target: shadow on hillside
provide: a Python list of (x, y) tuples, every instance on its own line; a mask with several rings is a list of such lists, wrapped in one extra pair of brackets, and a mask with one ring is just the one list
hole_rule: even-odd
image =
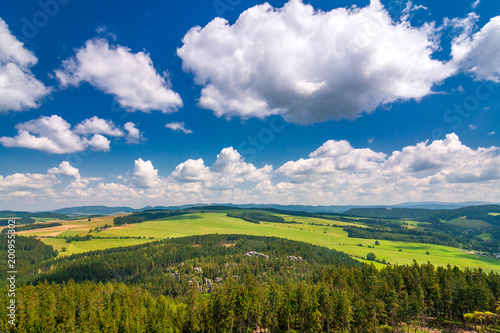
[(177, 216), (175, 220), (190, 220), (201, 219), (202, 217), (200, 215), (196, 214), (191, 214), (189, 215), (185, 215)]

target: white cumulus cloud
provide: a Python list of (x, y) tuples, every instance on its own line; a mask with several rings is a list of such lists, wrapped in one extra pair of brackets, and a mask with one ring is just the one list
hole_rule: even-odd
[(109, 151), (110, 149), (110, 141), (105, 136), (98, 134), (94, 134), (90, 140), (88, 140), (88, 144), (91, 148), (92, 150), (97, 151)]
[(274, 8), (267, 3), (253, 7), (242, 13), (234, 24), (218, 17), (204, 27), (194, 27), (183, 37), (183, 46), (176, 51), (182, 60), (183, 69), (194, 74), (195, 83), (203, 86), (199, 103), (201, 107), (211, 110), (218, 116), (249, 118), (254, 117), (262, 118), (274, 114), (284, 114), (289, 121), (300, 123), (312, 123), (334, 119), (353, 118), (364, 112), (373, 112), (377, 107), (401, 100), (418, 99), (433, 93), (433, 87), (455, 73), (456, 69), (452, 64), (433, 59), (432, 55), (439, 47), (438, 36), (440, 31), (431, 23), (415, 28), (408, 21), (394, 22), (378, 0), (374, 0), (366, 7), (339, 8), (326, 12), (317, 10), (299, 0), (292, 0), (280, 8)]
[[(500, 52), (500, 16), (493, 17), (486, 25), (473, 35), (469, 35), (477, 19), (477, 15), (470, 15), (462, 22), (466, 22), (464, 32), (453, 41), (452, 46), (452, 52), (453, 60), (457, 62), (463, 70), (472, 74), (477, 80), (486, 80), (496, 82), (500, 82), (500, 61), (498, 55)], [(460, 22), (459, 19), (454, 22)]]
[(0, 113), (10, 111), (21, 111), (32, 108), (37, 108), (42, 98), (50, 93), (50, 88), (48, 88), (32, 74), (29, 68), (36, 64), (38, 60), (32, 52), (24, 48), (23, 44), (14, 37), (10, 32), (8, 26), (2, 18), (0, 18)]
[(70, 124), (61, 117), (56, 115), (49, 116), (45, 116), (16, 125), (17, 135), (13, 137), (0, 137), (0, 144), (9, 147), (17, 147), (38, 150), (56, 154), (74, 153), (85, 150), (89, 147), (93, 150), (98, 151), (110, 151), (110, 140), (105, 135), (116, 137), (126, 136), (127, 143), (136, 143), (140, 141), (141, 137), (140, 133), (133, 123), (128, 123), (124, 125), (127, 135), (111, 121), (108, 121), (95, 117), (85, 120), (78, 124), (72, 129)]
[(209, 168), (205, 166), (203, 159), (200, 158), (196, 160), (190, 159), (178, 165), (175, 169), (170, 175), (177, 181), (182, 182), (187, 182), (208, 181), (212, 179), (212, 175), (210, 172)]
[(129, 143), (138, 143), (142, 141), (144, 139), (140, 131), (137, 127), (133, 122), (129, 122), (125, 123), (124, 128), (127, 132), (126, 139), (128, 144)]
[(139, 187), (144, 188), (148, 188), (158, 186), (160, 183), (160, 179), (158, 176), (158, 170), (153, 168), (154, 167), (151, 161), (144, 161), (140, 158), (135, 161), (135, 166), (132, 177), (135, 184)]
[(190, 159), (178, 165), (171, 174), (170, 178), (177, 182), (202, 182), (204, 187), (208, 189), (215, 190), (229, 189), (240, 183), (247, 182), (258, 182), (270, 179), (272, 172), (272, 166), (266, 165), (259, 169), (252, 164), (244, 161), (244, 159), (238, 151), (231, 147), (221, 149), (213, 166), (206, 166), (202, 158), (196, 160)]
[(257, 182), (269, 179), (272, 169), (272, 165), (267, 165), (262, 168), (258, 169), (252, 164), (244, 161), (244, 159), (239, 152), (232, 147), (228, 147), (223, 149), (217, 156), (216, 162), (210, 167), (210, 171), (218, 174), (222, 177), (227, 177), (234, 182), (241, 182), (248, 181)]
[(316, 150), (311, 153), (309, 159), (300, 159), (296, 161), (289, 161), (277, 169), (277, 173), (286, 177), (293, 182), (311, 182), (320, 181), (326, 178), (335, 182), (343, 182), (347, 180), (345, 176), (355, 174), (356, 172), (361, 173), (376, 170), (380, 163), (385, 160), (386, 155), (382, 153), (378, 153), (369, 149), (354, 149), (349, 142), (342, 140), (341, 141), (329, 140)]
[(190, 134), (193, 133), (192, 130), (188, 129), (185, 128), (185, 124), (182, 122), (173, 122), (165, 125), (165, 127), (173, 130), (174, 131), (181, 131), (186, 134)]
[(59, 174), (68, 176), (72, 176), (76, 178), (80, 178), (80, 174), (79, 169), (72, 166), (70, 164), (68, 161), (62, 161), (58, 167), (54, 167), (48, 170), (47, 171), (48, 174)]
[(75, 56), (63, 61), (60, 69), (54, 71), (62, 87), (70, 86), (77, 86), (82, 82), (87, 82), (98, 89), (110, 94), (114, 95), (119, 104), (130, 111), (138, 111), (149, 112), (155, 110), (159, 110), (165, 113), (175, 112), (183, 104), (179, 95), (172, 90), (167, 76), (158, 74), (149, 55), (144, 52), (133, 53), (128, 47), (109, 45), (108, 40), (99, 38), (86, 41), (84, 46), (77, 50)]
[(101, 134), (111, 136), (119, 136), (117, 137), (124, 136), (123, 131), (116, 127), (116, 126), (112, 121), (101, 119), (96, 116), (85, 120), (80, 123), (75, 127), (74, 131), (79, 134), (85, 135), (94, 134)]
[[(500, 194), (497, 188), (500, 183), (500, 149), (496, 147), (472, 149), (461, 143), (457, 135), (452, 133), (447, 135), (444, 140), (436, 140), (429, 144), (428, 141), (405, 147), (400, 151), (394, 151), (390, 156), (367, 149), (354, 149), (346, 141), (329, 141), (310, 154), (310, 158), (287, 162), (277, 169), (276, 173), (284, 176), (286, 180), (276, 185), (275, 194), (289, 195), (293, 193), (296, 201), (299, 197), (314, 203), (313, 197), (318, 196), (325, 202), (329, 199), (344, 203), (362, 202), (366, 204), (425, 200), (429, 199), (437, 200), (444, 195), (457, 201), (474, 199), (475, 194), (486, 200), (488, 196), (499, 198)], [(486, 193), (480, 195), (481, 189)]]
[(57, 178), (53, 175), (50, 174), (46, 175), (41, 174), (21, 173), (17, 173), (4, 177), (0, 175), (0, 190), (10, 190), (8, 191), (23, 189), (42, 189), (47, 188), (52, 186), (58, 182)]
[(15, 126), (18, 132), (16, 136), (12, 138), (8, 137), (0, 137), (0, 143), (7, 147), (20, 147), (43, 151), (57, 154), (70, 153), (82, 151), (87, 147), (87, 142), (81, 137), (71, 130), (71, 125), (62, 118), (56, 115), (49, 116), (43, 116), (37, 119), (22, 123)]

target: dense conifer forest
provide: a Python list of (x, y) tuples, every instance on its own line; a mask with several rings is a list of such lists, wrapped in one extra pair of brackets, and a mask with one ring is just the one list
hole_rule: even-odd
[[(372, 266), (355, 261), (345, 254), (322, 247), (278, 238), (237, 235), (207, 235), (172, 239), (136, 246), (98, 251), (43, 261), (54, 255), (49, 248), (41, 247), (39, 240), (18, 237), (19, 241), (27, 243), (24, 260), (24, 278), (18, 282), (17, 326), (9, 326), (3, 316), (0, 322), (1, 330), (7, 332), (274, 332), (390, 332), (429, 325), (465, 327), (474, 323), (465, 318), (473, 317), (476, 310), (484, 314), (495, 312), (500, 295), (500, 275), (479, 270), (462, 270), (452, 267), (435, 267), (430, 264), (403, 266), (387, 266), (379, 271)], [(6, 290), (0, 295), (0, 306), (6, 308), (8, 300)], [(490, 316), (490, 324), (494, 324), (494, 316)], [(36, 245), (41, 251), (32, 251)]]
[[(34, 238), (28, 237), (17, 236), (15, 240), (16, 248), (16, 269), (19, 275), (25, 277), (32, 273), (36, 266), (58, 256), (58, 251), (38, 240)], [(0, 244), (3, 244), (0, 248), (0, 255), (4, 263), (3, 268), (7, 268), (7, 261), (8, 253), (7, 240), (8, 236), (6, 234), (0, 233)], [(7, 269), (2, 269), (0, 272), (0, 286), (3, 287), (7, 285), (6, 274)]]

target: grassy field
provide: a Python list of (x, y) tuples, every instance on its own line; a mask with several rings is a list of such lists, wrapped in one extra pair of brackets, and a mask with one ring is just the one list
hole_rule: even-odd
[[(74, 235), (78, 234), (82, 235), (88, 233), (89, 230), (106, 225), (113, 225), (113, 221), (114, 217), (107, 216), (105, 217), (94, 218), (88, 221), (88, 219), (84, 219), (65, 221), (56, 221), (62, 224), (62, 226), (53, 227), (40, 229), (35, 229), (24, 231), (18, 232), (18, 234), (26, 236), (56, 236), (68, 231), (68, 230), (75, 231), (70, 234)], [(42, 223), (34, 223), (37, 224), (44, 224)]]
[[(69, 244), (63, 239), (59, 238), (42, 238), (43, 242), (49, 245), (52, 245), (54, 249), (58, 250), (60, 256), (66, 256), (72, 254), (81, 253), (96, 250), (117, 247), (124, 246), (128, 246), (146, 243), (152, 241), (148, 239), (94, 239), (89, 241), (73, 242)], [(64, 253), (62, 250), (64, 247), (66, 250)]]
[[(146, 239), (94, 239), (89, 241), (66, 243), (64, 239), (56, 238), (41, 238), (46, 243), (52, 245), (59, 251), (65, 246), (67, 250), (62, 255), (120, 246), (139, 244), (150, 241), (150, 237), (157, 239), (176, 237), (200, 234), (241, 234), (273, 236), (312, 243), (342, 251), (354, 256), (364, 257), (371, 252), (375, 253), (378, 259), (383, 259), (393, 264), (410, 264), (415, 260), (421, 263), (430, 262), (436, 265), (444, 266), (449, 265), (462, 267), (480, 267), (486, 271), (492, 270), (500, 273), (500, 261), (468, 253), (451, 247), (427, 244), (396, 242), (380, 240), (380, 245), (375, 245), (375, 240), (348, 238), (346, 232), (340, 227), (334, 227), (325, 225), (350, 225), (350, 223), (313, 218), (282, 215), (287, 221), (296, 221), (304, 224), (285, 224), (266, 222), (259, 224), (250, 223), (237, 218), (227, 217), (225, 213), (210, 213), (184, 215), (113, 228), (92, 235), (103, 237), (113, 237), (140, 236)], [(94, 219), (90, 222), (83, 220), (64, 222), (64, 227), (73, 227), (67, 230), (61, 230), (58, 236), (73, 236), (78, 234), (82, 236), (88, 234), (88, 230), (106, 224), (111, 224), (112, 217)], [(30, 230), (30, 235), (43, 235), (47, 230)], [(310, 225), (307, 223), (321, 223), (325, 226)]]
[(476, 236), (484, 240), (490, 240), (491, 238), (491, 234), (489, 233), (481, 233), (483, 234), (478, 234), (480, 235)]
[(292, 221), (299, 222), (305, 224), (312, 223), (328, 225), (353, 226), (363, 226), (362, 224), (358, 223), (354, 223), (324, 219), (309, 217), (293, 216), (280, 214), (276, 214), (274, 215), (282, 217), (287, 221)]
[(487, 222), (480, 220), (467, 219), (466, 217), (458, 217), (460, 218), (456, 218), (449, 221), (443, 221), (443, 223), (451, 224), (453, 225), (457, 225), (466, 228), (474, 228), (478, 229), (482, 227), (491, 226), (491, 224)]

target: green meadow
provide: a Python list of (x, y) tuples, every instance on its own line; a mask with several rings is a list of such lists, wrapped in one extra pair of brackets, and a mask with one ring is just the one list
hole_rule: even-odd
[[(315, 218), (281, 215), (287, 221), (301, 222), (303, 224), (295, 224), (264, 222), (257, 224), (247, 222), (237, 218), (227, 217), (225, 213), (217, 212), (209, 212), (170, 217), (111, 229), (91, 234), (98, 237), (109, 238), (67, 243), (63, 238), (41, 238), (44, 242), (53, 246), (60, 251), (64, 246), (67, 250), (60, 255), (65, 255), (120, 246), (140, 244), (151, 241), (151, 237), (158, 239), (187, 236), (201, 234), (241, 234), (279, 237), (306, 242), (331, 248), (347, 253), (355, 257), (364, 257), (371, 252), (376, 254), (377, 259), (398, 265), (410, 264), (415, 260), (420, 263), (430, 262), (436, 265), (444, 266), (448, 265), (473, 268), (481, 267), (484, 271), (491, 271), (500, 272), (500, 261), (466, 252), (455, 248), (438, 245), (399, 242), (380, 240), (379, 245), (375, 245), (375, 239), (365, 239), (349, 238), (342, 227), (352, 223)], [(111, 218), (88, 222), (82, 220), (67, 222), (79, 227), (60, 233), (57, 237), (79, 235), (84, 236), (88, 234), (88, 230), (99, 225), (110, 224)], [(42, 235), (47, 232), (42, 229), (31, 231), (32, 235)], [(117, 238), (120, 237), (138, 237), (143, 239)], [(309, 223), (320, 223), (324, 225), (309, 225)], [(375, 264), (379, 267), (383, 264)]]
[[(65, 256), (69, 255), (97, 250), (125, 246), (129, 246), (146, 243), (152, 241), (148, 239), (94, 239), (89, 241), (85, 241), (66, 243), (65, 239), (57, 238), (42, 238), (41, 240), (48, 245), (52, 245), (54, 249), (58, 250), (60, 256)], [(66, 251), (62, 252), (63, 248), (67, 249)]]
[(460, 218), (456, 218), (449, 221), (443, 221), (443, 223), (451, 224), (453, 225), (457, 225), (466, 228), (475, 228), (480, 229), (478, 228), (484, 227), (491, 226), (491, 224), (487, 222), (480, 220), (468, 219), (465, 217), (458, 217)]

